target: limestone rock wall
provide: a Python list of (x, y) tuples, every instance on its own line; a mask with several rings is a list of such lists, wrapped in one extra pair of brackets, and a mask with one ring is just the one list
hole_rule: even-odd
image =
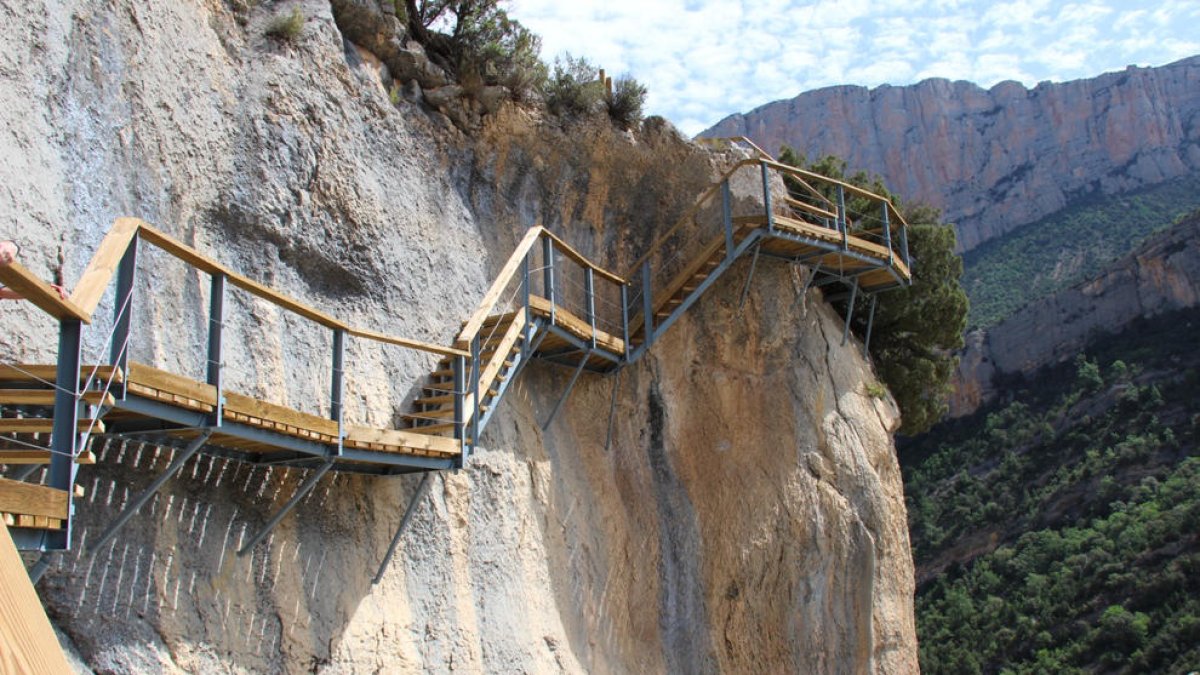
[(960, 249), (969, 250), (983, 242), (1062, 208), (1069, 200), (1091, 194), (1116, 194), (1200, 170), (1200, 57), (1193, 57), (1153, 69), (1133, 67), (1088, 79), (1059, 83), (1043, 82), (1030, 90), (1016, 82), (1003, 82), (985, 90), (968, 82), (930, 79), (911, 86), (867, 88), (843, 86), (820, 89), (723, 119), (702, 136), (745, 135), (773, 153), (785, 142), (811, 158), (832, 153), (847, 160), (851, 169), (862, 169), (882, 175), (890, 187), (909, 200), (921, 200), (942, 208), (948, 222), (957, 224)]
[[(380, 585), (370, 583), (418, 478), (331, 475), (248, 557), (235, 551), (296, 490), (306, 473), (204, 456), (191, 460), (111, 546), (92, 552), (87, 547), (125, 502), (168, 465), (174, 450), (131, 441), (97, 444), (98, 464), (82, 468), (76, 550), (57, 558), (39, 588), (51, 614), (88, 666), (100, 672), (916, 672), (912, 573), (901, 484), (891, 436), (899, 417), (891, 401), (866, 395), (873, 376), (856, 343), (841, 344), (839, 323), (815, 291), (801, 298), (803, 271), (762, 262), (744, 308), (738, 302), (747, 267), (736, 268), (636, 366), (616, 378), (584, 377), (552, 426), (540, 429), (570, 374), (540, 362), (527, 369), (503, 403), (468, 471), (439, 474)], [(472, 138), (417, 99), (392, 100), (371, 53), (345, 42), (328, 3), (318, 0), (265, 3), (149, 0), (2, 1), (0, 11), (11, 32), (0, 44), (0, 94), (7, 133), (0, 136), (0, 236), (21, 240), (29, 267), (73, 284), (114, 217), (134, 214), (248, 274), (337, 316), (376, 330), (443, 343), (449, 341), (527, 226), (544, 223), (585, 253), (621, 268), (705, 188), (718, 172), (712, 158), (660, 123), (631, 136), (600, 122), (563, 125), (505, 106)], [(230, 298), (227, 370), (232, 388), (317, 413), (327, 404), (326, 332), (235, 293)], [(193, 377), (201, 373), (207, 278), (149, 250), (141, 259), (133, 357)], [(353, 342), (349, 351), (348, 411), (353, 420), (387, 425), (432, 359), (414, 352)], [(53, 324), (11, 302), (0, 308), (0, 351), (6, 361), (52, 359)], [(290, 45), (263, 36), (272, 17), (295, 8), (306, 16), (302, 35)], [(107, 318), (87, 333), (89, 355), (104, 354)], [(614, 385), (617, 415), (606, 447)]]

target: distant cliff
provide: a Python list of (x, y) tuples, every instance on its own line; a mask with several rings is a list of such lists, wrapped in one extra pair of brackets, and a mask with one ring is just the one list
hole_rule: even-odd
[(1141, 247), (1090, 279), (1025, 307), (987, 331), (977, 331), (967, 336), (967, 346), (960, 363), (950, 414), (954, 417), (970, 413), (990, 397), (992, 379), (998, 374), (1030, 373), (1041, 367), (1061, 362), (1077, 354), (1092, 336), (1100, 332), (1117, 333), (1136, 319), (1200, 304), (1200, 214), (1194, 214), (1172, 228), (1155, 236)]
[(1003, 82), (985, 90), (971, 83), (932, 79), (911, 86), (874, 88), (839, 86), (812, 91), (724, 119), (701, 136), (745, 135), (773, 153), (785, 142), (810, 157), (832, 154), (845, 158), (852, 169), (863, 169), (883, 175), (890, 187), (909, 199), (923, 200), (942, 208), (948, 220), (957, 223), (962, 251), (1062, 208), (1072, 199), (1095, 193), (1120, 193), (1200, 170), (1200, 59), (1199, 55), (1157, 68), (1132, 68), (1089, 79), (1060, 83), (1042, 83), (1030, 90), (1015, 82)]

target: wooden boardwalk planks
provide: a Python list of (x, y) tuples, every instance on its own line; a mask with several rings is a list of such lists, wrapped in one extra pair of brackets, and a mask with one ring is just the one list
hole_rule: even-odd
[(0, 523), (0, 673), (39, 675), (69, 675), (73, 674), (52, 627), (5, 525)]

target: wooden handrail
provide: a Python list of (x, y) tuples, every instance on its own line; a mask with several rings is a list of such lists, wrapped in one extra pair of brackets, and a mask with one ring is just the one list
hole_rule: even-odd
[[(446, 356), (470, 356), (466, 351), (390, 335), (355, 327), (238, 273), (137, 218), (119, 218), (101, 242), (72, 293), (70, 302), (62, 301), (46, 286), (56, 303), (56, 307), (44, 310), (60, 319), (59, 313), (73, 309), (82, 321), (89, 321), (128, 248), (137, 237), (193, 267), (209, 274), (224, 275), (229, 283), (271, 303), (331, 329), (342, 330), (353, 336)], [(15, 290), (26, 292), (25, 288), (12, 284)], [(47, 295), (43, 291), (38, 297)]]
[(491, 286), (478, 305), (476, 310), (460, 331), (455, 341), (456, 347), (467, 348), (491, 313), (505, 288), (515, 275), (526, 255), (545, 230), (540, 226), (533, 226), (528, 230), (496, 277)]
[(802, 201), (788, 197), (783, 200), (788, 205), (815, 215), (835, 220), (838, 218), (837, 214)]
[(71, 301), (62, 299), (51, 286), (16, 261), (5, 265), (0, 265), (0, 282), (55, 318), (62, 320), (72, 319), (90, 323), (91, 315)]
[(543, 236), (547, 237), (554, 241), (557, 249), (562, 251), (566, 256), (583, 266), (592, 269), (596, 275), (618, 285), (623, 285), (627, 283), (627, 279), (601, 267), (579, 253), (559, 237), (550, 231), (543, 228)]

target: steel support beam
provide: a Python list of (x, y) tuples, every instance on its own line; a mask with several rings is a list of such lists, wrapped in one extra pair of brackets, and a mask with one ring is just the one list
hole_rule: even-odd
[(842, 344), (845, 345), (848, 339), (849, 331), (855, 305), (858, 289), (858, 279), (855, 278), (851, 287), (851, 295), (847, 307)]
[(542, 430), (546, 431), (567, 399), (580, 375), (583, 371), (590, 357), (590, 352), (584, 354), (581, 358), (578, 365), (570, 379), (565, 390), (556, 403), (549, 416), (542, 426)]
[(755, 272), (761, 249), (761, 242), (755, 249), (755, 250), (744, 286), (739, 299), (738, 307), (739, 313), (742, 309), (746, 301)]
[(875, 313), (877, 302), (877, 296), (872, 293), (869, 312), (867, 329), (866, 331), (864, 349), (868, 355), (873, 328)]
[(193, 456), (212, 434), (212, 430), (208, 429), (195, 439), (183, 450), (177, 454), (174, 460), (166, 470), (152, 481), (149, 487), (130, 502), (95, 543), (89, 546), (90, 555), (94, 555), (110, 542), (117, 533), (163, 485), (180, 471), (188, 460)]
[(314, 471), (301, 485), (285, 505), (273, 516), (266, 523), (237, 553), (238, 557), (243, 557), (248, 553), (269, 534), (278, 523), (316, 486), (319, 481), (334, 465), (331, 459)]
[(373, 580), (373, 585), (380, 583), (398, 547), (401, 538), (408, 526), (415, 512), (416, 508), (429, 489), (431, 482), (432, 473), (427, 472), (423, 477), (408, 505), (397, 529), (391, 541), (388, 549)]

